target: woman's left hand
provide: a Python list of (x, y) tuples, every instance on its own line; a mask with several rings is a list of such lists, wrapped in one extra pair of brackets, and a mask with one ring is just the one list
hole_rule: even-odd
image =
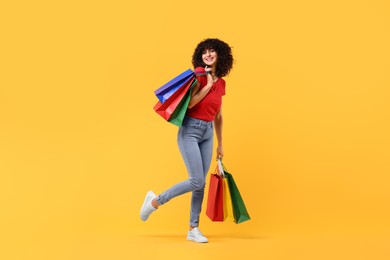
[(222, 146), (218, 146), (217, 149), (217, 159), (221, 159), (222, 161), (224, 154), (224, 152)]

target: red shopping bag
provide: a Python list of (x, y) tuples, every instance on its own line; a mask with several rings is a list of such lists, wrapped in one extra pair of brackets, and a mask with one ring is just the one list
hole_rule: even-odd
[(175, 110), (178, 106), (180, 102), (185, 96), (188, 91), (195, 81), (195, 78), (192, 77), (191, 79), (186, 82), (183, 86), (172, 95), (163, 103), (160, 101), (157, 102), (154, 107), (154, 110), (166, 120), (169, 120), (171, 116), (174, 112)]
[(206, 214), (211, 220), (215, 222), (220, 221), (224, 221), (223, 197), (223, 178), (218, 174), (211, 174), (210, 176), (209, 189), (207, 205)]

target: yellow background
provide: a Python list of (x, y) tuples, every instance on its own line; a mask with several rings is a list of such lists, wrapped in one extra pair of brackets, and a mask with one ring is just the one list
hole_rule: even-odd
[[(0, 1), (0, 249), (0, 259), (139, 259), (198, 258), (253, 259), (389, 259), (390, 209), (389, 147), (390, 93), (390, 5), (388, 1), (285, 1), (221, 1), (117, 1)], [(253, 220), (238, 225), (231, 223), (212, 223), (202, 212), (201, 229), (212, 241), (205, 246), (185, 241), (189, 210), (189, 194), (178, 198), (159, 209), (145, 224), (139, 220), (139, 210), (146, 191), (151, 189), (159, 193), (187, 176), (176, 143), (177, 127), (164, 122), (152, 109), (156, 101), (153, 91), (176, 75), (191, 67), (191, 56), (197, 42), (209, 37), (216, 37), (230, 43), (236, 60), (232, 73), (227, 78), (227, 94), (224, 98), (224, 133), (225, 165), (233, 173)]]

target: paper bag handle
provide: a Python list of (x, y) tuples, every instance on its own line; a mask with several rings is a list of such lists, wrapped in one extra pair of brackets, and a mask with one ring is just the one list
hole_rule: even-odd
[(219, 174), (223, 177), (225, 177), (225, 176), (221, 160), (219, 157), (217, 161)]

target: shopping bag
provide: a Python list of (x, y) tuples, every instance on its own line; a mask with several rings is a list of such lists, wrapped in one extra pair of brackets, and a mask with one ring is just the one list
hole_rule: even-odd
[(234, 219), (237, 224), (241, 223), (245, 221), (250, 220), (250, 217), (245, 205), (245, 204), (239, 190), (234, 180), (233, 175), (228, 172), (227, 171), (225, 167), (224, 168), (224, 174), (227, 179), (228, 184), (232, 202)]
[(233, 208), (230, 191), (227, 178), (223, 178), (223, 202), (224, 218), (225, 222), (226, 220), (231, 221), (235, 221), (234, 217)]
[(193, 83), (193, 84), (187, 92), (184, 97), (180, 102), (179, 104), (171, 116), (168, 121), (169, 122), (179, 127), (181, 127), (191, 98), (192, 88), (192, 86), (196, 83)]
[(210, 174), (209, 188), (207, 204), (206, 214), (211, 220), (215, 222), (220, 221), (224, 221), (223, 206), (223, 182), (222, 178), (223, 177), (218, 174)]
[[(169, 120), (171, 116), (180, 103), (187, 93), (190, 88), (194, 83), (195, 82), (195, 78), (193, 78), (189, 81), (177, 91), (163, 103), (159, 100), (155, 105), (153, 109), (161, 116), (166, 120)], [(188, 108), (188, 103), (187, 106)]]
[(190, 80), (195, 77), (194, 76), (194, 72), (190, 69), (187, 70), (168, 82), (156, 90), (154, 92), (157, 97), (161, 103), (163, 103), (167, 101), (171, 96)]
[(224, 174), (224, 169), (220, 158), (218, 158), (217, 163), (217, 168), (219, 172), (219, 173), (222, 177), (223, 185), (223, 204), (224, 216), (224, 220), (230, 220), (234, 221), (233, 209), (232, 204), (230, 192), (227, 179), (225, 175)]

